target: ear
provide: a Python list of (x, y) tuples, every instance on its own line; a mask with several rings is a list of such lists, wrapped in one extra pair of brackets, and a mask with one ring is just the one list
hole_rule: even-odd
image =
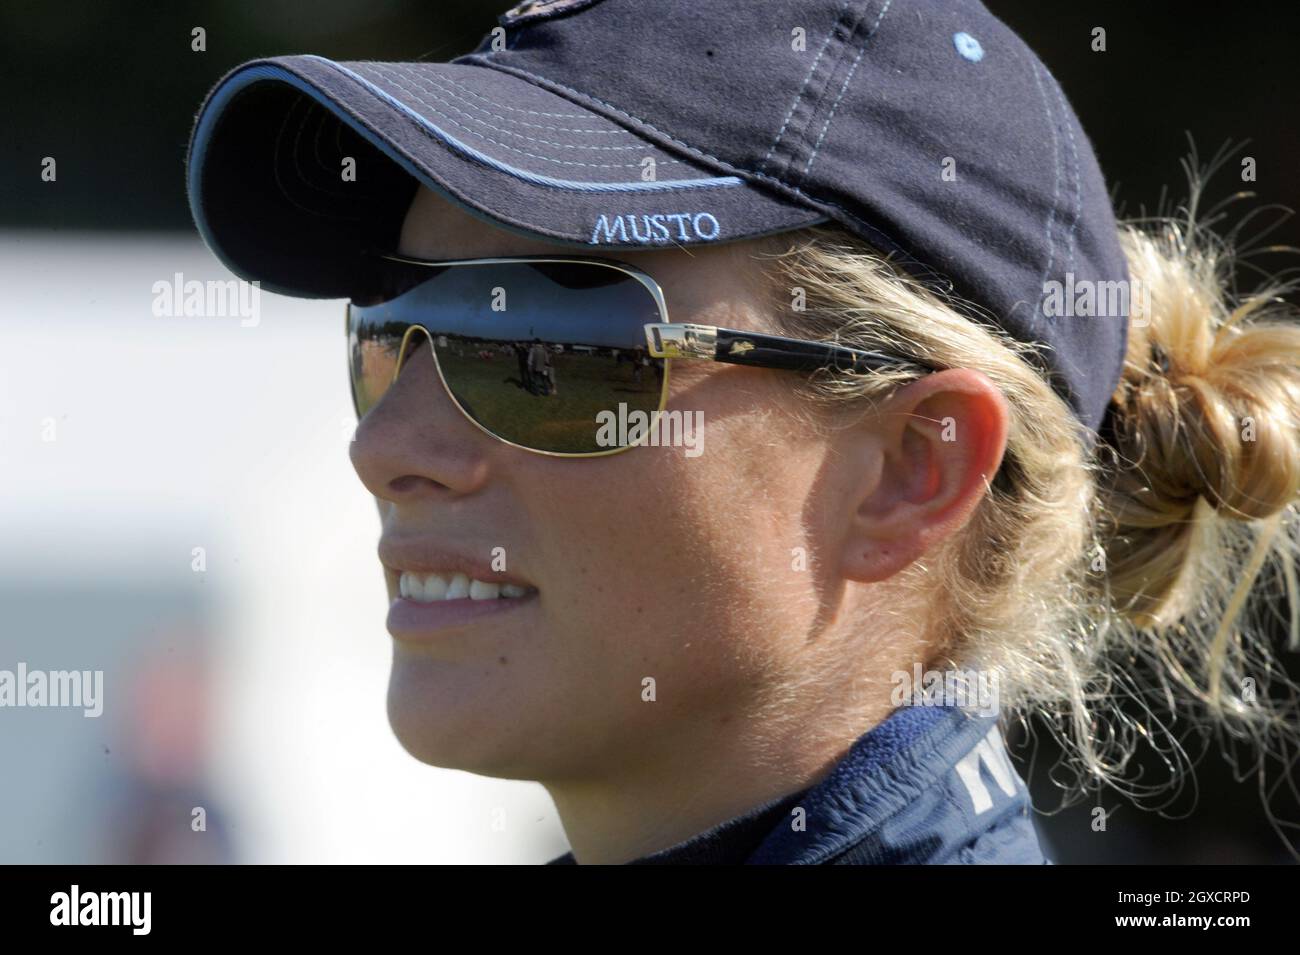
[(962, 528), (983, 497), (1003, 458), (1010, 414), (1005, 398), (984, 374), (968, 369), (952, 369), (930, 374), (898, 390), (860, 427), (872, 429), (871, 440), (855, 444), (871, 461), (860, 460), (864, 477), (850, 502), (840, 569), (844, 578), (873, 583), (893, 576)]

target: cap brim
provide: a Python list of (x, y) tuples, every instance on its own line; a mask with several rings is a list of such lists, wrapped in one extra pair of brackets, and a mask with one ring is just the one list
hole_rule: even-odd
[(217, 256), (236, 274), (273, 291), (308, 297), (347, 297), (359, 290), (364, 249), (394, 249), (405, 210), (420, 182), (501, 227), (566, 244), (631, 249), (736, 241), (826, 222), (824, 215), (776, 196), (739, 177), (649, 141), (602, 114), (518, 77), (478, 65), (440, 63), (339, 63), (306, 54), (255, 61), (233, 70), (212, 90), (200, 111), (190, 144), (188, 178), (190, 204), (198, 230)]

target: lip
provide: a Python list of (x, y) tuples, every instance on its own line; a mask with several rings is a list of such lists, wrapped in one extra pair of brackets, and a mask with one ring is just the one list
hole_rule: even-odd
[(398, 597), (391, 604), (387, 619), (387, 630), (398, 641), (413, 643), (428, 643), (436, 641), (444, 631), (516, 611), (535, 602), (538, 593), (534, 591), (522, 597), (476, 600), (465, 598), (424, 603)]
[[(491, 562), (476, 556), (470, 548), (454, 550), (433, 542), (412, 537), (390, 537), (379, 540), (378, 557), (387, 572), (391, 574), (394, 584), (403, 571), (424, 574), (438, 574), (448, 577), (456, 573), (463, 573), (471, 579), (500, 584), (513, 584), (524, 588), (537, 589), (531, 581), (513, 572), (493, 570)], [(481, 548), (481, 553), (491, 553), (494, 546)]]
[(535, 603), (539, 593), (532, 582), (516, 573), (496, 570), (476, 553), (491, 554), (492, 546), (451, 548), (425, 537), (388, 535), (379, 541), (378, 555), (391, 587), (390, 593), (396, 593), (398, 580), (403, 571), (448, 576), (460, 572), (474, 580), (525, 587), (530, 591), (523, 597), (476, 600), (469, 598), (423, 602), (396, 596), (391, 602), (387, 618), (387, 629), (395, 640), (416, 644), (436, 642), (447, 631), (517, 611)]

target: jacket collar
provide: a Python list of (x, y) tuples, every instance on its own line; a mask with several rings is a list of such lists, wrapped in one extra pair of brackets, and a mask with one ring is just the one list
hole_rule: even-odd
[(789, 818), (776, 827), (749, 858), (747, 864), (864, 864), (974, 862), (1044, 863), (1029, 813), (1029, 794), (1008, 758), (996, 718), (949, 706), (905, 706), (859, 738), (827, 777), (807, 791)]
[[(664, 850), (635, 860), (631, 864), (878, 864), (959, 862), (1045, 863), (1032, 823), (1027, 791), (1008, 758), (996, 718), (949, 706), (904, 706), (862, 735), (822, 781), (804, 791), (776, 799)], [(548, 864), (576, 864), (571, 852)]]

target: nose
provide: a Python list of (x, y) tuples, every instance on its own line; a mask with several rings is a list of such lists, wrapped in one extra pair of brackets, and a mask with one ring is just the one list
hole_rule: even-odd
[(399, 504), (428, 498), (467, 495), (482, 487), (487, 477), (487, 438), (465, 418), (445, 390), (435, 367), (431, 343), (426, 338), (413, 344), (395, 381), (359, 422), (350, 450), (351, 462), (363, 484), (377, 498)]

